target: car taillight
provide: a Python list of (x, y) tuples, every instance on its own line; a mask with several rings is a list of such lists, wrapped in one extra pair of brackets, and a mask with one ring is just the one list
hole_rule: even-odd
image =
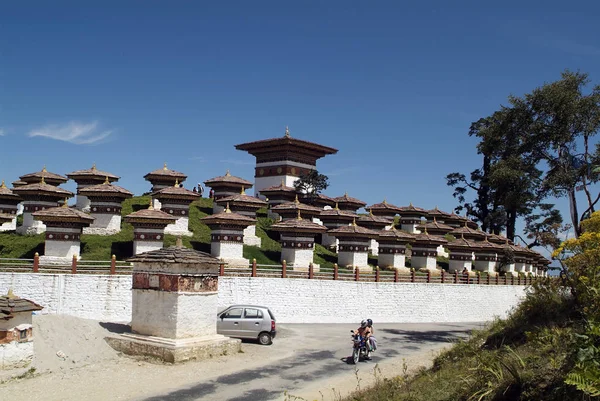
[(274, 320), (271, 320), (271, 331), (275, 331), (276, 327), (276, 324)]

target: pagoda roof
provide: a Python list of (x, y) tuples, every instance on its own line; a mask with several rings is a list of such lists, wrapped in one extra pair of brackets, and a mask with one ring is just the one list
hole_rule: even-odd
[(200, 194), (189, 190), (179, 186), (177, 180), (175, 186), (169, 186), (161, 189), (150, 194), (157, 199), (186, 199), (192, 201), (201, 196)]
[(436, 244), (440, 245), (444, 244), (448, 242), (445, 238), (435, 235), (429, 234), (425, 229), (425, 231), (415, 236), (415, 242), (427, 243), (432, 244)]
[(167, 263), (194, 264), (198, 264), (207, 265), (205, 264), (219, 265), (219, 260), (207, 253), (183, 247), (182, 245), (177, 245), (169, 247), (138, 254), (126, 260), (129, 262), (140, 263), (156, 263), (154, 262)]
[(43, 178), (49, 182), (64, 183), (68, 181), (67, 177), (54, 173), (47, 171), (45, 166), (41, 171), (27, 174), (19, 177), (22, 181), (29, 183), (27, 184), (40, 182)]
[[(504, 248), (504, 246), (490, 242), (486, 239), (483, 241), (478, 241), (474, 242), (476, 249), (477, 250), (484, 251), (488, 250), (492, 251), (496, 251)], [(507, 245), (510, 246), (512, 245)]]
[(5, 213), (0, 213), (0, 225), (4, 224), (5, 223), (10, 222), (17, 217), (15, 216), (17, 215), (13, 215)]
[(343, 226), (333, 229), (327, 231), (328, 234), (337, 237), (356, 237), (379, 238), (379, 232), (357, 225), (355, 221), (351, 225)]
[(4, 320), (8, 320), (14, 317), (14, 313), (27, 312), (42, 310), (43, 308), (42, 306), (34, 302), (17, 296), (13, 294), (12, 289), (9, 289), (7, 294), (0, 297), (0, 319)]
[(19, 195), (18, 195), (8, 188), (6, 186), (4, 181), (3, 179), (0, 185), (0, 199), (9, 199), (17, 201), (20, 199)]
[(17, 187), (27, 185), (27, 182), (20, 180), (16, 180), (11, 183), (13, 187)]
[(309, 153), (319, 157), (323, 157), (330, 154), (334, 154), (338, 152), (337, 149), (311, 142), (294, 138), (289, 134), (289, 130), (286, 128), (285, 134), (283, 137), (261, 140), (235, 145), (235, 149), (246, 151), (253, 155), (270, 152), (275, 148), (285, 148), (292, 149), (297, 152)]
[(97, 169), (95, 164), (89, 169), (79, 170), (66, 174), (67, 177), (76, 181), (77, 179), (94, 177), (105, 180), (107, 177), (109, 181), (116, 181), (120, 179), (120, 177), (108, 172), (102, 171)]
[(461, 236), (461, 237), (456, 239), (452, 241), (449, 241), (446, 246), (451, 250), (454, 249), (474, 249), (478, 248), (478, 244), (474, 242), (468, 240)]
[(151, 206), (147, 209), (142, 209), (125, 216), (125, 221), (129, 223), (142, 223), (151, 222), (162, 223), (166, 225), (174, 222), (178, 219), (167, 213), (160, 210), (155, 209)]
[(297, 191), (294, 187), (290, 187), (286, 186), (284, 180), (282, 179), (280, 184), (262, 189), (260, 191), (261, 194), (266, 193), (287, 192), (291, 192), (296, 193)]
[(248, 195), (244, 193), (241, 193), (221, 198), (215, 201), (218, 204), (228, 203), (233, 204), (246, 205), (259, 208), (267, 206), (267, 202), (259, 198), (254, 197)]
[(37, 194), (47, 194), (56, 196), (67, 197), (72, 197), (73, 193), (67, 190), (51, 185), (45, 183), (43, 178), (42, 181), (38, 183), (33, 183), (18, 187), (13, 188), (13, 192), (20, 196), (24, 195)]
[(319, 193), (316, 198), (315, 200), (315, 204), (316, 203), (324, 205), (334, 206), (335, 204), (335, 202), (333, 198), (323, 194)]
[(162, 169), (158, 169), (146, 174), (144, 177), (144, 179), (149, 181), (155, 178), (165, 178), (178, 179), (179, 182), (183, 182), (188, 177), (185, 174), (174, 170), (168, 169), (167, 165), (165, 162)]
[(503, 236), (492, 233), (485, 233), (485, 234), (489, 241), (494, 243), (501, 244), (512, 243), (509, 239)]
[(476, 238), (482, 240), (486, 238), (486, 233), (482, 231), (474, 229), (470, 227), (465, 223), (465, 225), (461, 227), (457, 228), (452, 228), (452, 231), (450, 231), (450, 234), (456, 237), (463, 235), (465, 235)]
[(390, 241), (391, 240), (395, 240), (399, 242), (412, 242), (416, 239), (415, 235), (414, 235), (403, 230), (398, 230), (394, 227), (389, 230), (384, 230), (379, 233), (379, 239), (384, 240)]
[(393, 220), (388, 219), (383, 217), (372, 215), (374, 214), (370, 213), (367, 215), (360, 215), (357, 221), (358, 224), (364, 223), (376, 225), (381, 225), (384, 227), (388, 225), (393, 224)]
[(69, 208), (65, 202), (63, 206), (55, 207), (42, 210), (35, 212), (32, 214), (35, 220), (39, 220), (48, 222), (52, 221), (65, 222), (75, 222), (91, 224), (95, 219), (95, 218), (86, 213), (80, 211), (74, 208)]
[(232, 212), (229, 208), (228, 204), (224, 211), (216, 214), (205, 216), (199, 220), (208, 225), (229, 224), (236, 224), (248, 226), (254, 224), (256, 221), (256, 219), (245, 216), (244, 215)]
[(284, 203), (271, 207), (271, 210), (276, 213), (278, 211), (294, 211), (298, 210), (308, 212), (312, 212), (311, 215), (319, 215), (323, 210), (321, 208), (309, 205), (304, 204), (299, 202), (297, 194), (296, 199), (292, 202), (288, 202)]
[(79, 190), (79, 193), (84, 196), (97, 194), (100, 195), (113, 195), (125, 198), (133, 197), (133, 193), (119, 186), (112, 184), (106, 180), (103, 184), (99, 184), (88, 186)]
[(351, 197), (346, 193), (342, 196), (333, 198), (334, 201), (339, 204), (343, 204), (354, 205), (358, 206), (357, 209), (361, 207), (365, 207), (367, 203), (360, 200), (356, 198)]
[(441, 210), (436, 206), (435, 208), (427, 211), (427, 217), (432, 219), (435, 218), (439, 218), (443, 220), (447, 218), (452, 216), (452, 214)]
[(326, 218), (331, 217), (335, 218), (339, 220), (341, 220), (350, 221), (358, 216), (355, 213), (347, 211), (340, 210), (336, 204), (336, 208), (329, 209), (320, 211), (320, 216)]
[(298, 217), (294, 219), (287, 219), (272, 225), (271, 229), (282, 232), (294, 232), (315, 233), (323, 232), (327, 231), (327, 227), (313, 222), (310, 220), (302, 219), (301, 216), (300, 211), (298, 211)]
[(237, 186), (242, 186), (247, 189), (252, 187), (254, 185), (250, 182), (240, 177), (234, 176), (231, 175), (229, 170), (227, 170), (225, 175), (212, 178), (208, 180), (204, 181), (204, 184), (208, 186), (213, 186), (210, 184), (234, 184)]
[(409, 206), (399, 207), (399, 211), (398, 213), (402, 216), (403, 213), (407, 215), (417, 215), (426, 216), (428, 212), (424, 209), (417, 207), (416, 207), (411, 203), (410, 202)]
[(391, 212), (398, 213), (400, 212), (401, 208), (395, 205), (389, 203), (384, 199), (381, 203), (377, 203), (369, 206), (366, 206), (365, 209), (375, 211), (387, 211)]
[(438, 222), (434, 217), (434, 221), (428, 222), (424, 224), (419, 224), (418, 227), (419, 229), (423, 228), (424, 229), (430, 230), (432, 229), (438, 231), (445, 231), (445, 233), (448, 233), (454, 230), (454, 227)]

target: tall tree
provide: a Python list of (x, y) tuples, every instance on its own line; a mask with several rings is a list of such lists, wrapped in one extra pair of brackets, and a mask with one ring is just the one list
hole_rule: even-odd
[(314, 169), (303, 175), (299, 179), (294, 182), (294, 187), (297, 192), (304, 194), (304, 200), (310, 204), (314, 204), (320, 193), (326, 189), (329, 185), (327, 176), (319, 173), (316, 169)]

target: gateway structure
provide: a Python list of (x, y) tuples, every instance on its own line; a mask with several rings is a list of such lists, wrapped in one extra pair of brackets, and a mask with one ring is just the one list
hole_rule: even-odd
[(301, 176), (316, 168), (317, 160), (327, 155), (338, 153), (336, 149), (291, 137), (287, 128), (283, 137), (257, 141), (235, 145), (236, 149), (245, 151), (256, 157), (254, 193), (264, 199), (265, 196), (261, 194), (261, 190), (278, 185), (282, 182), (288, 187), (293, 187), (294, 182)]

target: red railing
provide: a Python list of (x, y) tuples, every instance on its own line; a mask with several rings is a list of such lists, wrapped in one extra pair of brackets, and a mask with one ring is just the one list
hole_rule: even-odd
[[(284, 261), (279, 265), (273, 265), (257, 264), (255, 258), (248, 267), (232, 267), (223, 262), (220, 264), (219, 275), (229, 277), (295, 278), (343, 281), (414, 283), (502, 285), (529, 285), (538, 278), (532, 275), (519, 276), (479, 273), (464, 274), (458, 272), (448, 273), (443, 270), (439, 273), (433, 275), (431, 271), (418, 272), (413, 269), (406, 273), (395, 270), (384, 270), (376, 267), (371, 271), (364, 271), (339, 268), (337, 264), (330, 268), (323, 268), (317, 269), (312, 263), (307, 267), (299, 268), (289, 265)], [(53, 264), (44, 264), (36, 252), (34, 259), (16, 259), (0, 258), (0, 271), (15, 272), (53, 273), (120, 274), (132, 274), (132, 264), (124, 261), (117, 261), (114, 254), (110, 261), (97, 261), (79, 260), (74, 256), (71, 263)]]

